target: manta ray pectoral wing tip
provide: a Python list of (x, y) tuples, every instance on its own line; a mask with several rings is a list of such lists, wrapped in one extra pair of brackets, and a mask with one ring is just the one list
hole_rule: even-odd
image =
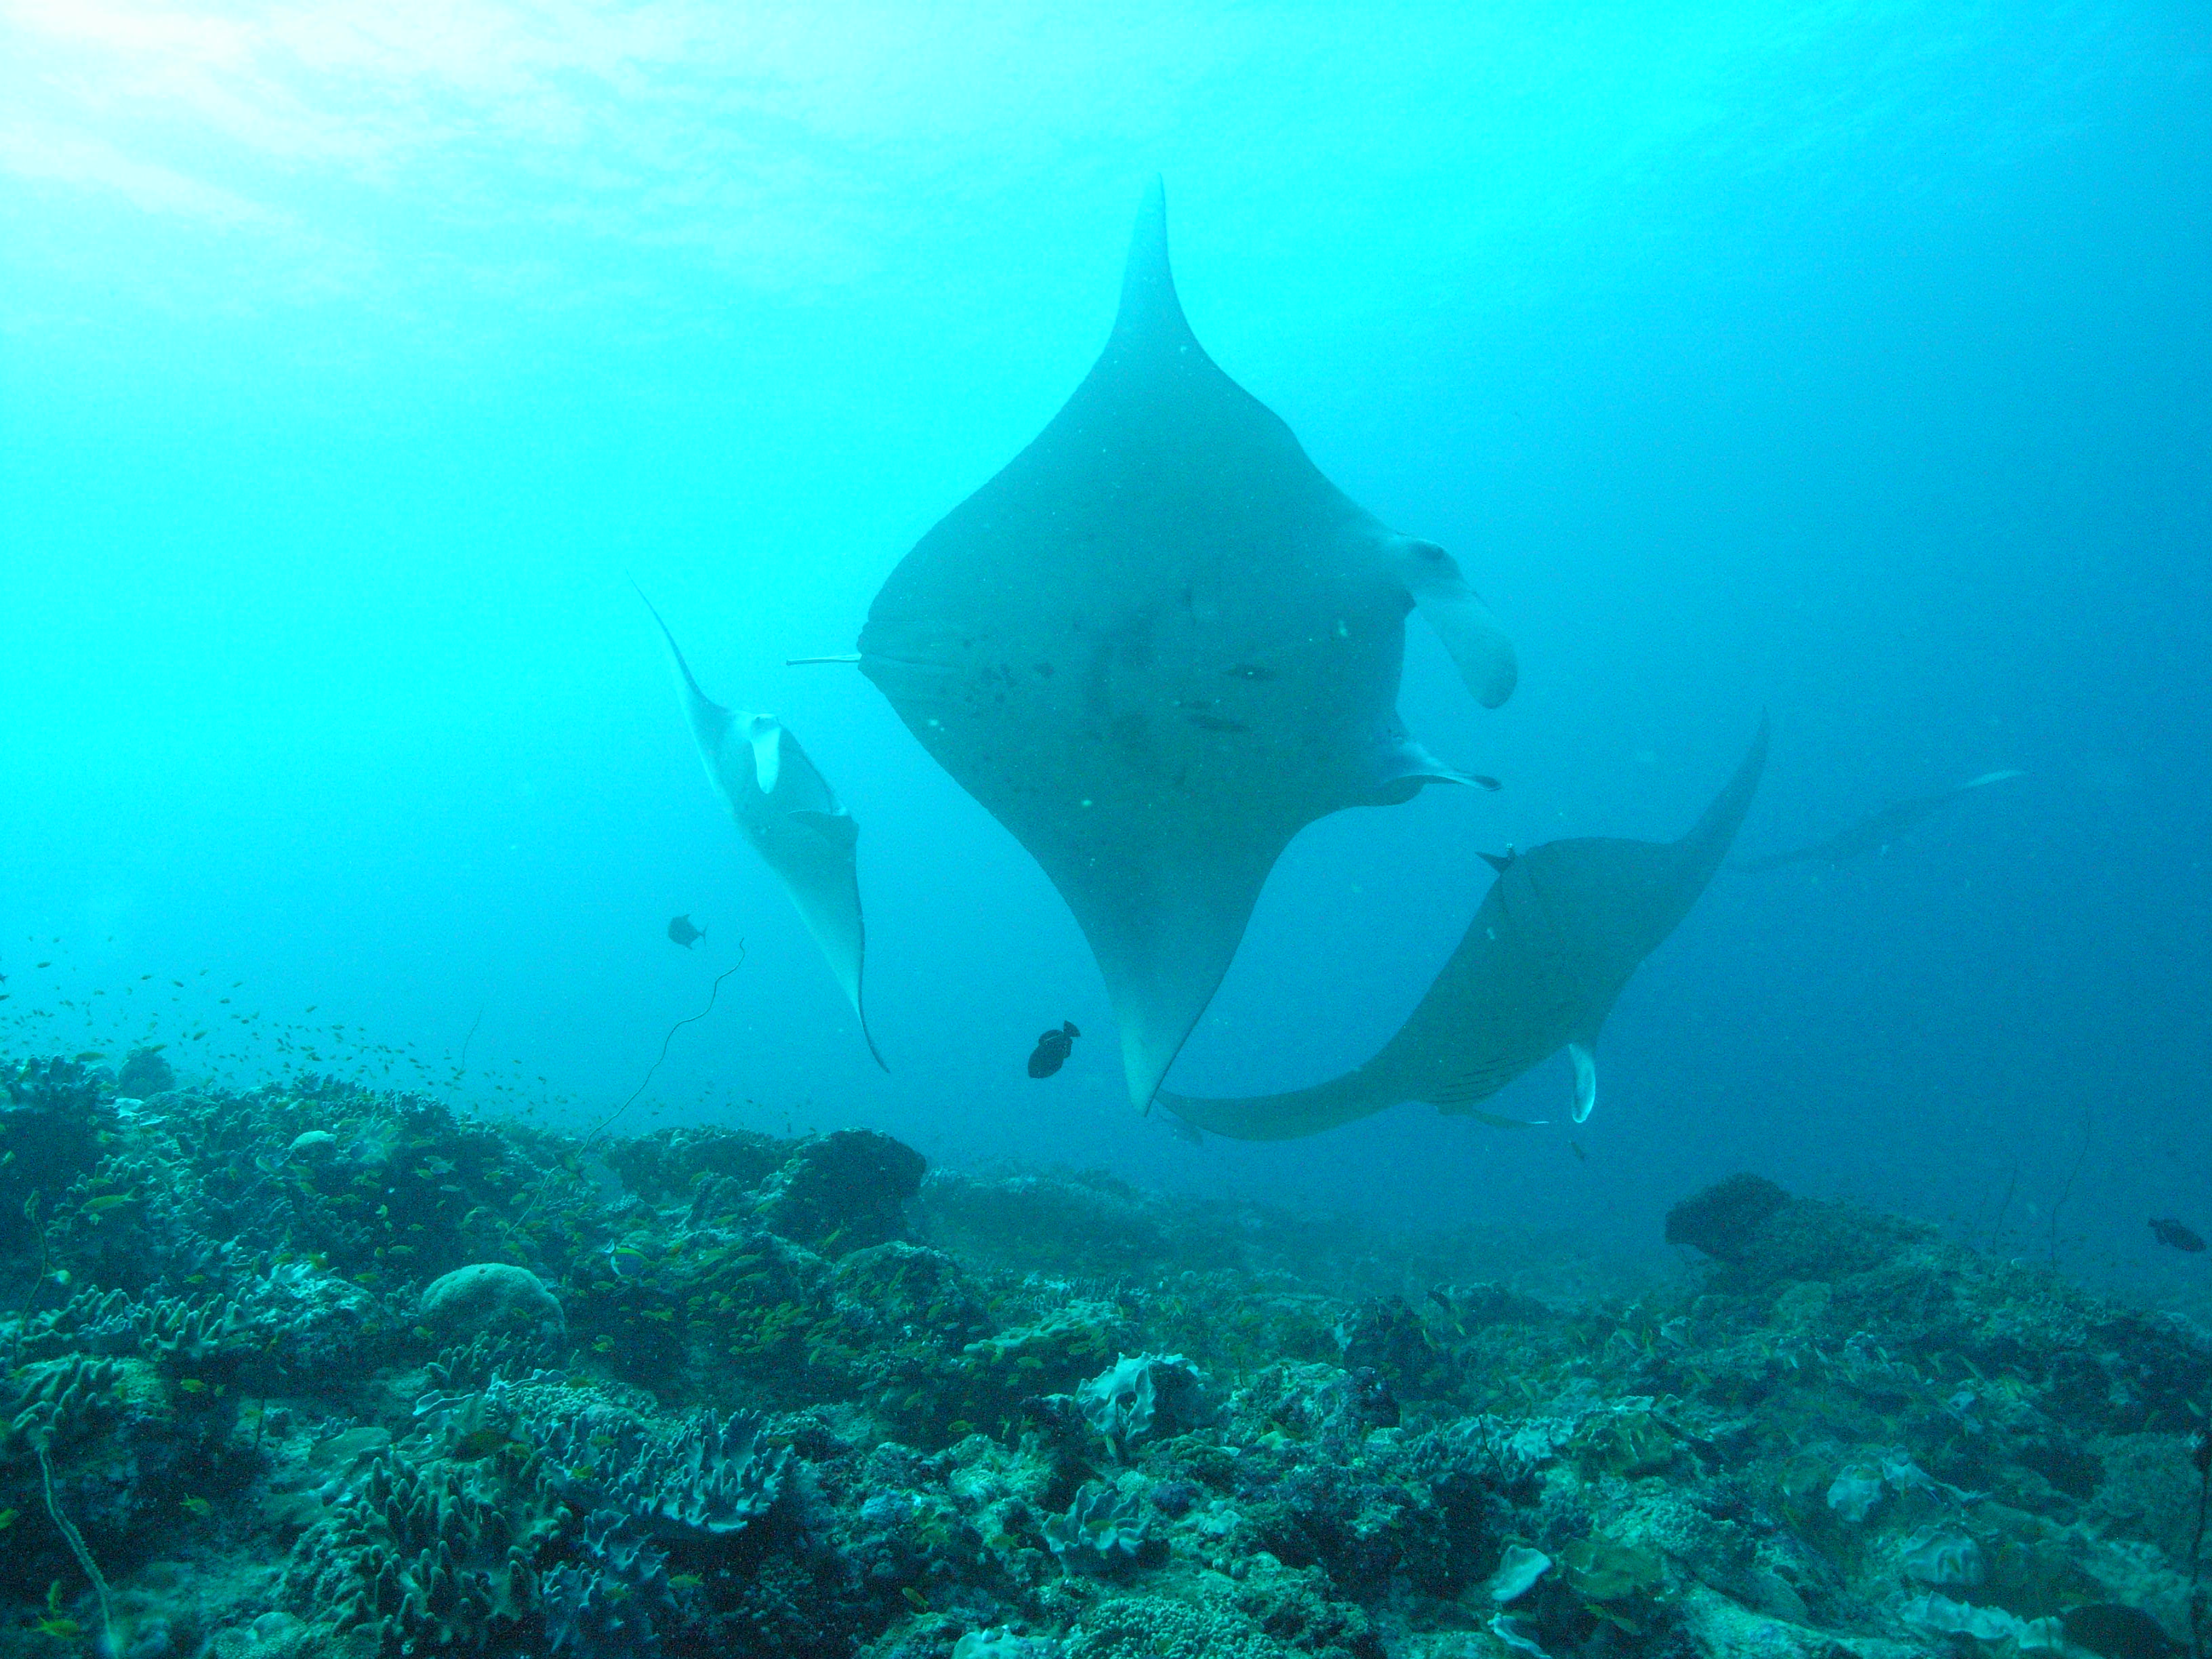
[(726, 714), (726, 710), (705, 694), (696, 680), (671, 629), (633, 575), (629, 580), (662, 635), (679, 677), (692, 700), (695, 719), (702, 713), (714, 715)]

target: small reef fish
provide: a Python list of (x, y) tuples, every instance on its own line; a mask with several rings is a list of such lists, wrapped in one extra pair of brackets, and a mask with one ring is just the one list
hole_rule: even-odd
[(1033, 1079), (1043, 1079), (1056, 1073), (1071, 1055), (1074, 1040), (1082, 1034), (1072, 1022), (1064, 1022), (1060, 1028), (1042, 1032), (1027, 1063), (1028, 1075)]
[(671, 918), (666, 931), (668, 938), (678, 945), (689, 949), (705, 936), (705, 930), (694, 927), (688, 913)]
[(2176, 1218), (2151, 1218), (2148, 1224), (2156, 1242), (2187, 1253), (2202, 1253), (2207, 1247), (2204, 1239)]

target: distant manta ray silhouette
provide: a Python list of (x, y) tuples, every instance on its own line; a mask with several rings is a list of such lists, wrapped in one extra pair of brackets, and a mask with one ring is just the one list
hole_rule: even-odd
[(1974, 790), (2026, 775), (2016, 769), (1989, 772), (1952, 788), (1890, 804), (1819, 844), (1737, 862), (1731, 867), (1743, 872), (1763, 872), (1796, 863), (1820, 860), (1837, 866), (1870, 852), (1883, 851), (1914, 826)]
[(1765, 759), (1768, 733), (1765, 720), (1733, 777), (1688, 833), (1673, 843), (1589, 837), (1547, 843), (1519, 854), (1482, 855), (1498, 872), (1456, 950), (1407, 1022), (1373, 1058), (1351, 1073), (1300, 1091), (1241, 1098), (1190, 1097), (1162, 1091), (1159, 1103), (1192, 1127), (1241, 1139), (1282, 1139), (1310, 1135), (1412, 1100), (1503, 1127), (1531, 1127), (1527, 1121), (1479, 1110), (1476, 1104), (1565, 1046), (1576, 1068), (1574, 1120), (1586, 1120), (1596, 1100), (1595, 1043), (1605, 1019), (1638, 967), (1687, 915), (1725, 856), (1756, 791)]
[(856, 876), (857, 825), (791, 732), (772, 716), (737, 713), (713, 702), (702, 691), (667, 624), (640, 589), (640, 595), (667, 643), (690, 728), (710, 780), (726, 804), (737, 825), (784, 886), (856, 1013), (865, 1043), (880, 1067), (889, 1070), (869, 1031), (862, 994), (865, 931)]
[(858, 641), (860, 665), (931, 755), (1032, 854), (1069, 906), (1096, 955), (1118, 1020), (1128, 1097), (1144, 1109), (1224, 975), (1271, 866), (1300, 828), (1345, 806), (1402, 803), (1432, 780), (1497, 786), (1449, 767), (1410, 739), (1395, 711), (1407, 611), (1419, 605), (1482, 705), (1504, 702), (1517, 675), (1510, 642), (1442, 548), (1394, 532), (1340, 493), (1314, 467), (1285, 424), (1215, 367), (1188, 329), (1170, 274), (1163, 189), (1155, 180), (1137, 217), (1111, 337), (1085, 380), (1029, 447), (924, 536), (884, 581)]

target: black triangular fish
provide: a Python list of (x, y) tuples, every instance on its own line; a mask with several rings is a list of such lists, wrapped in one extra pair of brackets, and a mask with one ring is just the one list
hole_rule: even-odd
[(1072, 1022), (1064, 1022), (1060, 1028), (1046, 1031), (1041, 1035), (1027, 1063), (1028, 1074), (1034, 1079), (1043, 1079), (1057, 1073), (1071, 1054), (1073, 1041), (1082, 1034)]

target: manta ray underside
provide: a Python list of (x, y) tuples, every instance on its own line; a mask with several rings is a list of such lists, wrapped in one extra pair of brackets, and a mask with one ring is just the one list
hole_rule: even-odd
[(1443, 550), (1390, 531), (1327, 482), (1285, 424), (1210, 362), (1184, 320), (1168, 264), (1163, 192), (1156, 181), (1138, 216), (1112, 336), (1085, 380), (1030, 446), (922, 538), (884, 582), (859, 641), (860, 665), (927, 750), (1037, 859), (1073, 911), (1097, 957), (1118, 1018), (1129, 1097), (1144, 1109), (1226, 970), (1269, 869), (1306, 823), (1346, 806), (1403, 802), (1429, 781), (1472, 781), (1412, 742), (1395, 712), (1407, 611), (1418, 603), (1485, 706), (1503, 702), (1516, 677), (1511, 644)]
[(1520, 1121), (1478, 1111), (1476, 1104), (1564, 1046), (1575, 1060), (1577, 1121), (1587, 1117), (1595, 1098), (1595, 1043), (1606, 1017), (1637, 968), (1688, 913), (1724, 857), (1756, 790), (1766, 754), (1765, 721), (1733, 778), (1686, 836), (1669, 844), (1601, 837), (1565, 840), (1492, 860), (1499, 872), (1454, 954), (1403, 1026), (1374, 1058), (1349, 1073), (1301, 1091), (1246, 1098), (1196, 1098), (1161, 1092), (1160, 1103), (1189, 1125), (1241, 1139), (1282, 1139), (1311, 1134), (1412, 1100), (1508, 1126)]

